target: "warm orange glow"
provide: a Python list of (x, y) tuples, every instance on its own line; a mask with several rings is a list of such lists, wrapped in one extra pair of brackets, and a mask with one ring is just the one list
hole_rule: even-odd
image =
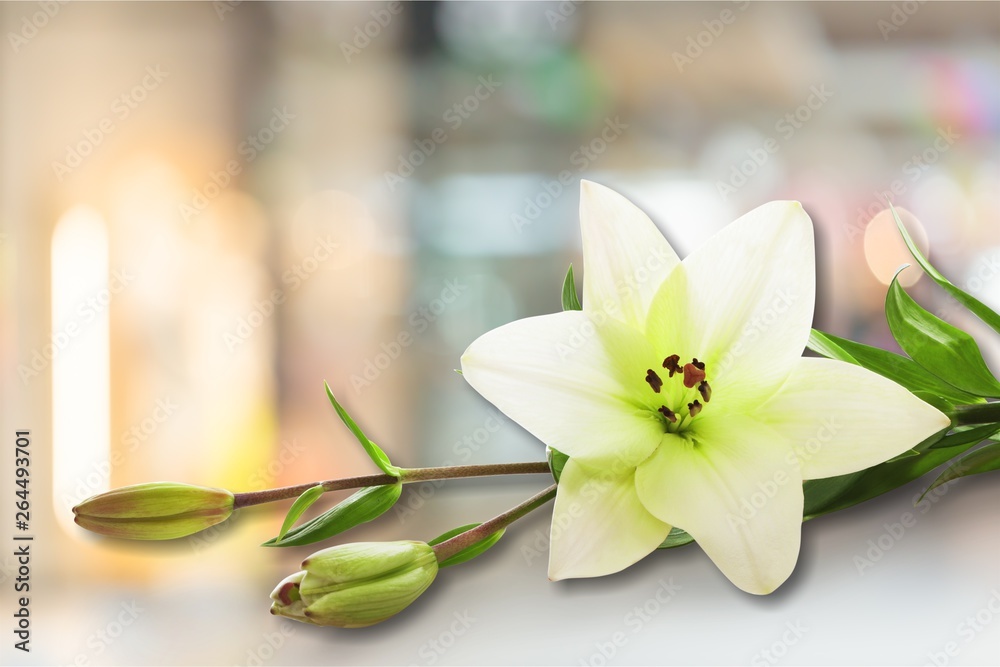
[[(900, 235), (890, 209), (886, 209), (876, 215), (868, 224), (865, 231), (864, 244), (865, 255), (869, 268), (878, 280), (885, 285), (890, 284), (900, 267), (905, 264), (916, 264)], [(902, 208), (895, 208), (917, 246), (926, 257), (928, 253), (929, 245), (927, 234), (922, 224), (913, 214)], [(899, 279), (901, 285), (907, 287), (916, 283), (923, 274), (918, 267), (901, 272)]]

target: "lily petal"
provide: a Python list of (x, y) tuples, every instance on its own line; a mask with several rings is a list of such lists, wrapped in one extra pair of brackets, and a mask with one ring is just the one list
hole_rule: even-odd
[(727, 226), (682, 261), (684, 276), (671, 276), (654, 299), (647, 324), (649, 336), (681, 327), (691, 349), (670, 349), (684, 358), (696, 357), (707, 364), (707, 374), (715, 395), (738, 411), (759, 405), (778, 389), (802, 353), (809, 336), (815, 301), (815, 261), (812, 223), (798, 202), (780, 201), (762, 205)]
[(803, 502), (802, 480), (797, 461), (782, 438), (752, 419), (707, 418), (699, 422), (693, 440), (674, 435), (637, 469), (636, 484), (641, 502), (657, 518), (687, 531), (725, 575), (739, 588), (752, 594), (768, 594), (784, 582), (793, 570), (799, 553)]
[(881, 463), (907, 450), (950, 425), (949, 418), (899, 385), (873, 372), (855, 365), (831, 359), (803, 358), (797, 362), (788, 380), (771, 400), (756, 412), (755, 417), (773, 428), (792, 442), (800, 463), (803, 479), (815, 479), (850, 473)]
[(669, 534), (671, 527), (650, 514), (639, 500), (635, 485), (635, 469), (620, 471), (587, 467), (572, 457), (567, 463), (560, 478), (551, 526), (549, 580), (603, 576), (623, 570), (655, 550)]
[[(631, 369), (636, 383), (641, 384), (650, 353), (644, 337), (623, 325), (606, 321), (599, 326), (583, 311), (570, 311), (518, 320), (488, 332), (472, 343), (462, 358), (463, 377), (485, 398), (540, 440), (570, 456), (593, 462), (619, 461), (633, 467), (650, 454), (664, 435), (661, 422), (635, 401), (635, 389), (624, 384), (623, 369)], [(655, 398), (655, 394), (646, 387), (647, 394)]]
[(601, 312), (640, 329), (644, 324), (649, 306), (660, 285), (680, 261), (675, 252), (655, 225), (646, 214), (620, 194), (606, 187), (584, 179), (581, 183), (581, 199), (580, 210), (584, 263), (584, 309), (591, 312)]

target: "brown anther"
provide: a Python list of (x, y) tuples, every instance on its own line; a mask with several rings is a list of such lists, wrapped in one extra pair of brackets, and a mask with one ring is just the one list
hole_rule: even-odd
[(705, 403), (709, 402), (711, 398), (712, 392), (710, 385), (705, 381), (703, 381), (699, 384), (698, 389)]
[(695, 366), (694, 363), (688, 363), (683, 367), (684, 377), (684, 385), (688, 388), (692, 388), (696, 386), (706, 378), (706, 374), (704, 370)]
[(697, 368), (700, 370), (705, 370), (705, 366), (704, 362), (700, 362), (697, 358), (693, 358), (692, 364)]
[(664, 415), (666, 419), (672, 423), (676, 423), (678, 419), (675, 413), (671, 410), (665, 406), (661, 406), (657, 411)]
[(666, 358), (663, 362), (662, 367), (669, 370), (669, 377), (672, 378), (675, 373), (681, 372), (681, 368), (679, 364), (680, 357), (676, 353)]
[(702, 411), (703, 407), (701, 403), (697, 399), (692, 403), (687, 404), (688, 410), (690, 417), (694, 417)]
[(663, 383), (661, 379), (654, 370), (648, 368), (645, 380), (650, 385), (654, 392), (660, 393)]

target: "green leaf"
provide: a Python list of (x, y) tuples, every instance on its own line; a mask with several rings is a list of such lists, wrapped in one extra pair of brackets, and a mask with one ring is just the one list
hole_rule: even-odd
[(914, 449), (910, 449), (888, 460), (887, 463), (891, 463), (897, 461), (911, 457), (920, 455), (922, 453)]
[(317, 485), (303, 492), (294, 502), (290, 508), (276, 538), (278, 542), (287, 534), (289, 530), (305, 511), (320, 498), (325, 491), (323, 485)]
[(945, 470), (931, 485), (921, 497), (937, 487), (959, 478), (1000, 469), (1000, 443), (992, 442), (960, 459)]
[(573, 268), (571, 263), (565, 278), (562, 289), (562, 306), (564, 311), (575, 310), (582, 310), (582, 306), (577, 294), (574, 278)]
[(361, 524), (372, 520), (384, 513), (394, 505), (401, 495), (402, 485), (400, 483), (365, 488), (354, 494), (323, 514), (290, 531), (280, 541), (275, 537), (261, 545), (279, 547), (307, 545), (327, 539)]
[(954, 444), (948, 447), (930, 449), (930, 445), (942, 439), (940, 432), (915, 447), (919, 454), (886, 462), (861, 471), (841, 476), (817, 480), (809, 480), (804, 483), (805, 505), (805, 520), (847, 508), (905, 485), (971, 448), (975, 443)]
[(665, 540), (657, 549), (666, 549), (679, 547), (689, 544), (694, 541), (694, 538), (690, 536), (687, 532), (679, 528), (673, 527)]
[[(803, 511), (804, 521), (834, 510), (828, 509), (836, 506), (838, 499), (845, 496), (847, 492), (862, 476), (863, 471), (838, 476), (813, 480), (807, 480), (803, 483), (804, 499), (804, 507)], [(844, 506), (850, 506), (851, 503)]]
[[(505, 528), (494, 533), (445, 559), (439, 563), (439, 568), (442, 568), (462, 563), (477, 557), (490, 548), (503, 536)], [(472, 523), (450, 530), (427, 542), (429, 546), (434, 546), (474, 528), (478, 527), (481, 523)]]
[(966, 429), (958, 430), (946, 436), (936, 443), (930, 445), (930, 449), (935, 449), (951, 447), (955, 447), (967, 444), (976, 444), (988, 439), (995, 434), (1000, 433), (1000, 424), (987, 424)]
[(399, 468), (391, 464), (389, 459), (385, 452), (367, 437), (356, 423), (336, 399), (328, 383), (324, 383), (327, 395), (333, 406), (342, 420), (356, 437), (374, 463), (385, 473), (399, 479), (401, 473)]
[(554, 480), (558, 483), (569, 456), (551, 447), (546, 447), (547, 460)]
[(940, 408), (939, 404), (931, 396), (942, 397), (950, 404), (967, 404), (983, 402), (982, 398), (960, 390), (943, 381), (911, 359), (901, 355), (839, 337), (813, 329), (807, 344), (810, 349), (826, 357), (858, 365), (894, 381), (914, 393), (925, 392), (930, 396), (917, 394), (920, 398)]
[(890, 285), (886, 300), (886, 316), (893, 335), (901, 347), (913, 360), (944, 381), (964, 391), (983, 397), (1000, 397), (1000, 384), (989, 370), (975, 341), (970, 335), (935, 316), (918, 305), (899, 285), (897, 276)]
[[(918, 390), (912, 392), (914, 396), (934, 407), (946, 415), (951, 415), (955, 407), (954, 403), (936, 394), (925, 391)], [(985, 403), (985, 398), (976, 397), (968, 403), (973, 404)]]
[(991, 327), (995, 332), (1000, 333), (1000, 315), (974, 297), (954, 285), (937, 270), (920, 251), (916, 246), (891, 203), (889, 205), (898, 229), (912, 256), (929, 277), (970, 311)]

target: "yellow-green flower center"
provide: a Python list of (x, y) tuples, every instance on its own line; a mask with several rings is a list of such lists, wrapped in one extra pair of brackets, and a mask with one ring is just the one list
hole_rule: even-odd
[[(661, 367), (666, 370), (668, 383), (676, 374), (686, 389), (680, 394), (681, 398), (673, 406), (661, 405), (656, 411), (663, 422), (665, 432), (674, 433), (682, 431), (685, 426), (689, 425), (711, 399), (712, 391), (708, 382), (704, 363), (695, 358), (688, 364), (680, 365), (680, 355), (674, 354), (665, 358)], [(657, 371), (652, 369), (647, 369), (645, 381), (655, 393), (660, 394), (665, 383)]]

